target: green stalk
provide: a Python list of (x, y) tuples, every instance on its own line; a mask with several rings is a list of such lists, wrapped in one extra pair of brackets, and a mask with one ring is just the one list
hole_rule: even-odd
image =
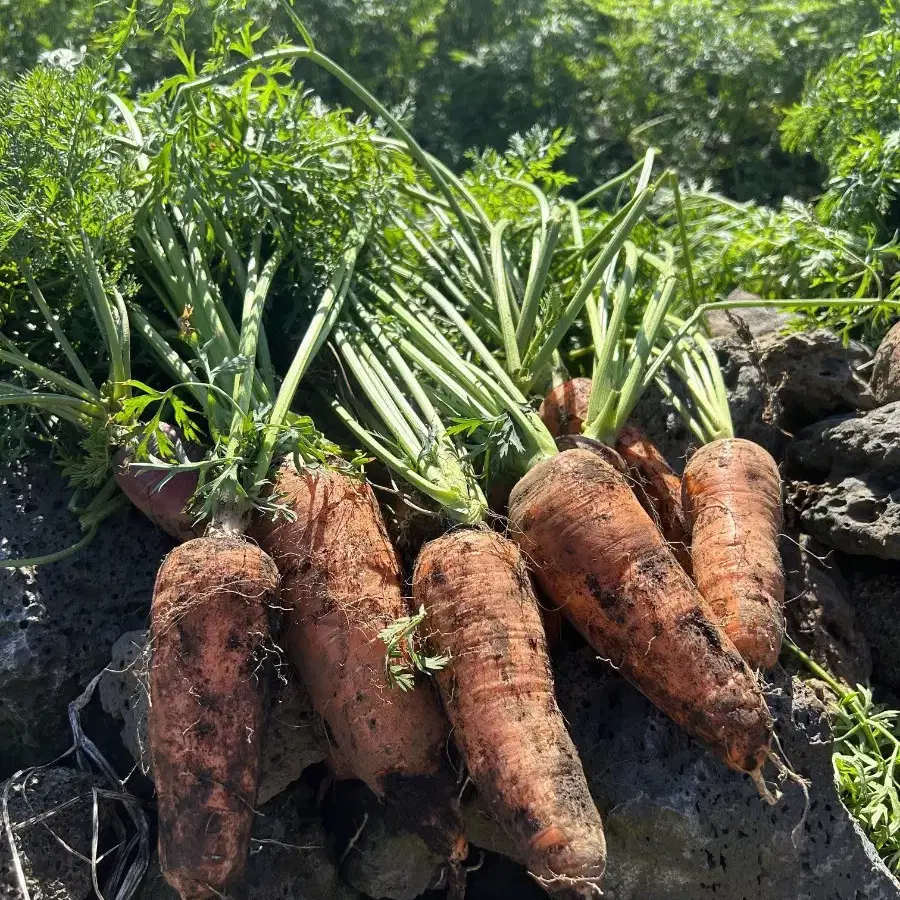
[[(626, 212), (622, 217), (612, 237), (596, 258), (575, 295), (571, 300), (531, 365), (531, 372), (540, 372), (549, 361), (561, 342), (572, 326), (610, 262), (625, 242), (644, 212), (657, 187), (653, 186), (642, 191), (633, 198), (629, 205), (623, 208)], [(528, 388), (532, 388), (536, 380), (533, 376)]]
[(504, 368), (496, 359), (493, 354), (484, 344), (454, 306), (444, 295), (433, 286), (422, 280), (417, 278), (415, 283), (441, 310), (460, 332), (472, 348), (481, 359), (484, 365), (510, 395), (521, 397), (523, 404), (525, 399)]
[(677, 282), (674, 270), (664, 277), (664, 283), (657, 299), (648, 307), (645, 320), (637, 334), (631, 351), (626, 360), (627, 376), (621, 388), (620, 399), (613, 424), (613, 437), (618, 435), (643, 393), (643, 375), (647, 368), (660, 327), (663, 323), (666, 311), (673, 299)]
[(113, 286), (112, 291), (114, 302), (114, 310), (116, 315), (120, 345), (122, 349), (123, 367), (126, 379), (122, 389), (123, 395), (128, 398), (131, 394), (131, 388), (129, 384), (131, 377), (131, 337), (128, 314), (124, 299), (118, 289)]
[(110, 381), (114, 399), (122, 399), (125, 393), (124, 383), (129, 379), (130, 374), (127, 370), (122, 331), (113, 316), (113, 307), (110, 303), (96, 264), (87, 235), (82, 232), (82, 251), (81, 258), (85, 266), (89, 289), (88, 293), (93, 297), (92, 306), (109, 352), (110, 360)]
[[(496, 360), (452, 305), (435, 290), (432, 297), (482, 361), (485, 371), (468, 364), (442, 336), (430, 321), (413, 315), (387, 293), (379, 294), (387, 309), (410, 326), (410, 335), (413, 340), (419, 339), (423, 350), (431, 355), (435, 362), (462, 379), (475, 379), (487, 395), (494, 397), (521, 429), (531, 450), (526, 459), (526, 469), (537, 459), (551, 456), (558, 453), (555, 442), (538, 416), (529, 406), (525, 398)], [(429, 285), (422, 285), (422, 289), (428, 292)]]
[[(371, 282), (363, 281), (391, 314), (406, 325), (407, 333), (418, 342), (418, 346), (412, 345), (407, 337), (401, 340), (404, 351), (436, 380), (440, 381), (451, 377), (461, 384), (470, 395), (478, 397), (481, 404), (490, 405), (489, 394), (482, 390), (477, 375), (473, 375), (472, 368), (464, 364), (454, 347), (422, 316), (414, 313), (409, 302), (401, 295), (399, 300)], [(498, 407), (494, 414), (499, 415)]]
[[(425, 400), (420, 409), (425, 418), (420, 417), (405, 398), (403, 388), (377, 359), (377, 354), (363, 341), (350, 339), (343, 329), (335, 328), (335, 342), (342, 357), (371, 404), (379, 420), (394, 437), (401, 455), (392, 452), (382, 438), (359, 424), (339, 400), (332, 400), (332, 407), (354, 434), (367, 447), (406, 480), (441, 504), (455, 520), (471, 524), (481, 521), (486, 509), (484, 498), (463, 469), (453, 444), (449, 441), (432, 405), (421, 389), (411, 392), (412, 396)], [(403, 381), (414, 378), (405, 362), (395, 369)], [(370, 317), (369, 325), (376, 324)]]
[(663, 395), (669, 400), (688, 428), (702, 444), (708, 443), (709, 428), (708, 423), (698, 421), (691, 410), (677, 394), (676, 395), (664, 378), (658, 376), (656, 383)]
[(585, 435), (597, 439), (608, 437), (609, 423), (602, 421), (601, 410), (610, 392), (616, 385), (611, 373), (615, 351), (622, 339), (622, 333), (625, 323), (625, 317), (635, 279), (638, 260), (637, 248), (629, 242), (625, 246), (626, 253), (623, 274), (615, 293), (615, 299), (611, 318), (603, 336), (603, 342), (599, 352), (593, 375), (587, 415), (583, 431)]
[(22, 559), (14, 559), (0, 560), (0, 568), (20, 568), (41, 566), (60, 561), (76, 554), (89, 545), (96, 535), (99, 526), (95, 523), (78, 542), (63, 550), (46, 555)]
[(376, 456), (393, 470), (410, 485), (436, 501), (455, 519), (464, 524), (477, 524), (483, 520), (485, 503), (483, 508), (476, 498), (468, 502), (462, 502), (458, 493), (448, 488), (444, 488), (419, 474), (409, 463), (394, 453), (371, 431), (362, 427), (349, 410), (337, 398), (332, 398), (330, 402), (333, 411), (353, 435)]
[[(212, 208), (201, 195), (191, 192), (191, 199), (197, 206), (206, 222), (212, 227), (216, 241), (224, 253), (232, 270), (237, 285), (242, 293), (246, 290), (247, 276), (247, 268), (231, 235)], [(257, 350), (257, 361), (260, 374), (267, 393), (273, 397), (275, 393), (275, 371), (266, 334), (263, 329), (259, 335)]]
[[(473, 275), (473, 283), (482, 282), (478, 289), (483, 293), (484, 282), (480, 271), (478, 257), (463, 235), (453, 226), (448, 216), (441, 210), (432, 207), (431, 212), (444, 229), (465, 259), (469, 268)], [(488, 233), (490, 229), (490, 222), (486, 226)]]
[(627, 170), (594, 188), (577, 200), (575, 204), (580, 207), (590, 203), (602, 194), (613, 188), (622, 184), (644, 167), (644, 160), (640, 160)]
[(230, 345), (219, 323), (215, 320), (207, 298), (196, 282), (190, 266), (184, 256), (174, 229), (163, 209), (157, 209), (153, 220), (163, 256), (152, 255), (152, 260), (170, 286), (181, 309), (176, 310), (176, 320), (190, 307), (192, 319), (197, 322), (197, 330), (204, 335), (208, 356), (215, 367), (234, 355), (236, 348)]
[(30, 406), (50, 413), (85, 428), (89, 421), (103, 419), (105, 414), (91, 403), (78, 398), (65, 395), (31, 391), (20, 388), (10, 383), (0, 382), (0, 406)]
[(443, 425), (427, 394), (423, 389), (394, 342), (390, 340), (379, 323), (364, 309), (356, 296), (352, 294), (351, 298), (358, 313), (364, 324), (377, 343), (381, 352), (401, 378), (404, 386), (422, 412), (427, 432), (437, 435), (443, 433)]
[(187, 248), (190, 267), (196, 289), (196, 295), (204, 312), (209, 329), (208, 333), (215, 338), (223, 360), (234, 356), (238, 351), (241, 335), (224, 306), (214, 281), (208, 269), (203, 249), (197, 234), (198, 227), (196, 222), (176, 207), (173, 207), (173, 215), (179, 226)]
[(6, 339), (0, 333), (0, 342), (14, 349), (8, 350), (0, 350), (0, 361), (23, 369), (73, 396), (81, 399), (90, 404), (100, 413), (100, 394), (94, 394), (80, 385), (40, 364), (34, 362), (16, 349), (14, 344)]
[[(257, 234), (253, 242), (253, 248), (244, 295), (238, 351), (239, 357), (244, 360), (242, 370), (235, 374), (233, 393), (242, 417), (249, 413), (253, 397), (254, 382), (256, 374), (255, 364), (265, 302), (275, 274), (281, 262), (282, 256), (281, 251), (276, 251), (263, 267), (262, 272), (258, 271), (259, 259), (261, 252), (261, 235)], [(233, 425), (236, 429), (240, 423), (236, 420)]]
[(678, 179), (673, 171), (670, 176), (681, 244), (686, 273), (688, 281), (690, 299), (693, 307), (699, 306), (699, 298), (694, 278), (691, 256), (682, 201)]
[(206, 405), (206, 388), (193, 373), (190, 368), (162, 336), (142, 310), (137, 305), (130, 305), (129, 310), (132, 322), (158, 360), (168, 371), (171, 377), (176, 381), (185, 383), (197, 401), (202, 405)]
[[(848, 706), (857, 720), (871, 748), (877, 755), (881, 757), (881, 748), (859, 703), (854, 696), (856, 692), (848, 690), (827, 671), (796, 645), (789, 637), (785, 636), (784, 645), (796, 656), (800, 659), (815, 676), (827, 684), (841, 702)], [(888, 732), (884, 733), (894, 744), (900, 744), (897, 738)]]
[(501, 219), (492, 230), (490, 243), (495, 301), (497, 314), (507, 362), (507, 370), (513, 375), (521, 369), (521, 358), (520, 358), (513, 312), (507, 288), (507, 275), (503, 249), (503, 234), (506, 228), (510, 224), (509, 220)]
[(390, 393), (376, 373), (364, 362), (341, 328), (335, 328), (333, 334), (334, 342), (342, 357), (378, 414), (389, 430), (405, 458), (413, 460), (419, 459), (423, 450), (420, 440), (411, 428)]
[(519, 351), (523, 354), (532, 339), (539, 309), (540, 302), (561, 232), (562, 222), (558, 215), (554, 215), (549, 221), (544, 235), (536, 239), (532, 254), (532, 265), (527, 283), (516, 335)]
[[(429, 240), (435, 252), (441, 254), (442, 266), (426, 248), (406, 224), (395, 218), (395, 223), (404, 235), (411, 246), (425, 263), (437, 275), (459, 304), (480, 326), (488, 331), (500, 341), (502, 338), (497, 324), (485, 315), (482, 309), (471, 299), (467, 297), (460, 284), (462, 277), (458, 269), (449, 262), (441, 250)], [(401, 264), (392, 261), (390, 248), (382, 248), (385, 260), (392, 270), (401, 277), (414, 278), (418, 276)], [(492, 305), (491, 297), (475, 284), (475, 292)]]
[(60, 326), (56, 318), (52, 313), (46, 301), (40, 288), (34, 279), (30, 266), (26, 260), (22, 264), (22, 270), (30, 293), (44, 318), (84, 388), (94, 396), (99, 398), (99, 390)]
[(416, 441), (423, 442), (428, 439), (429, 431), (428, 427), (418, 415), (401, 387), (397, 385), (388, 370), (359, 332), (353, 331), (353, 345), (374, 379), (380, 386), (381, 393), (392, 409), (398, 412), (410, 430)]
[(334, 326), (341, 311), (357, 258), (365, 239), (364, 235), (358, 237), (343, 254), (335, 272), (324, 290), (310, 324), (285, 376), (268, 420), (256, 461), (254, 473), (257, 480), (264, 480), (270, 468), (279, 430), (283, 426), (297, 390), (311, 362)]
[(468, 373), (455, 373), (455, 378), (448, 374), (441, 365), (405, 338), (399, 342), (404, 354), (435, 382), (442, 393), (450, 395), (456, 402), (451, 405), (454, 409), (465, 408), (476, 417), (485, 419), (499, 416), (502, 411), (488, 394), (484, 392), (476, 379), (468, 377)]

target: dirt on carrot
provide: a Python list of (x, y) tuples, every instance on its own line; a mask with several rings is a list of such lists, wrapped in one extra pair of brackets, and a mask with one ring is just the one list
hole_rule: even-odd
[(275, 564), (258, 547), (241, 538), (207, 537), (189, 541), (171, 551), (158, 573), (151, 612), (152, 663), (150, 673), (149, 739), (159, 814), (159, 851), (163, 875), (185, 900), (221, 897), (227, 886), (242, 875), (247, 859), (259, 778), (259, 757), (265, 707), (264, 671), (269, 610), (277, 601), (279, 579)]
[(536, 465), (516, 486), (509, 501), (511, 532), (532, 564), (540, 585), (593, 647), (662, 710), (736, 771), (752, 773), (761, 769), (772, 738), (772, 721), (755, 677), (725, 633), (712, 622), (708, 606), (621, 475), (599, 457), (584, 450), (570, 450)]
[(692, 555), (695, 579), (717, 622), (724, 630), (752, 668), (769, 668), (777, 661), (784, 633), (784, 579), (778, 543), (782, 521), (781, 482), (776, 463), (762, 447), (750, 441), (739, 439), (724, 439), (705, 445), (689, 461), (682, 480), (684, 505), (692, 526)]
[(554, 896), (571, 899), (599, 897), (606, 852), (601, 820), (588, 789), (582, 766), (557, 705), (539, 610), (527, 569), (516, 545), (490, 530), (456, 530), (424, 546), (414, 573), (414, 597), (428, 609), (429, 640), (434, 652), (451, 654), (451, 663), (436, 676), (453, 728), (454, 738), (466, 762), (470, 777), (522, 854), (532, 875)]
[(417, 831), (435, 851), (456, 864), (468, 854), (456, 800), (458, 787), (445, 753), (450, 728), (433, 687), (424, 679), (408, 692), (388, 685), (385, 672), (386, 645), (377, 636), (385, 628), (410, 613), (403, 597), (399, 564), (370, 485), (325, 467), (298, 471), (289, 462), (282, 465), (276, 478), (275, 493), (297, 518), (257, 522), (253, 534), (276, 561), (282, 576), (281, 605), (286, 608), (281, 645), (308, 689), (314, 707), (323, 717), (346, 765), (386, 801), (407, 828)]
[[(632, 424), (626, 424), (621, 430), (613, 448), (619, 457), (613, 456), (606, 460), (619, 467), (619, 458), (625, 465), (637, 497), (659, 527), (685, 571), (691, 573), (691, 559), (689, 551), (690, 533), (682, 507), (681, 481), (643, 430)], [(574, 378), (554, 388), (545, 396), (539, 411), (540, 418), (555, 438), (568, 440), (558, 440), (559, 449), (590, 448), (587, 442), (603, 447), (600, 443), (584, 437), (577, 441), (587, 416), (591, 387), (590, 378)]]

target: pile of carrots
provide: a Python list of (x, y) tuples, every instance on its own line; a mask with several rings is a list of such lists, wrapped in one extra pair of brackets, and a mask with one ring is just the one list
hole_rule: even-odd
[[(55, 335), (54, 348), (5, 339), (2, 362), (16, 372), (0, 396), (4, 409), (30, 408), (54, 447), (90, 456), (98, 498), (83, 508), (86, 544), (101, 518), (129, 501), (180, 542), (160, 567), (151, 608), (150, 748), (156, 785), (161, 869), (184, 900), (218, 897), (244, 872), (256, 802), (267, 665), (281, 656), (294, 667), (329, 730), (338, 757), (445, 860), (452, 893), (463, 895), (468, 845), (458, 806), (462, 782), (447, 745), (454, 744), (467, 774), (516, 845), (534, 878), (555, 898), (599, 898), (607, 859), (601, 818), (556, 701), (542, 610), (560, 612), (598, 653), (729, 768), (752, 777), (764, 799), (774, 726), (756, 676), (776, 663), (784, 631), (779, 472), (765, 449), (734, 436), (718, 365), (708, 346), (687, 249), (638, 242), (650, 199), (674, 183), (667, 172), (653, 180), (654, 156), (574, 203), (553, 193), (514, 154), (460, 177), (423, 151), (388, 110), (316, 47), (299, 22), (302, 44), (218, 56), (138, 102), (110, 95), (91, 78), (46, 72), (6, 92), (0, 111), (9, 123), (19, 105), (63, 98), (90, 113), (72, 119), (105, 153), (81, 158), (85, 183), (68, 183), (74, 197), (107, 176), (128, 210), (115, 226), (131, 236), (125, 258), (109, 259), (109, 238), (67, 205), (59, 215), (58, 255), (41, 270), (38, 222), (20, 216), (20, 236), (34, 224), (35, 239), (25, 253), (9, 238), (3, 254), (21, 275), (20, 316)], [(631, 417), (640, 395), (653, 383), (672, 395), (701, 446), (679, 477)], [(429, 510), (444, 532), (420, 549), (408, 586), (375, 493)], [(339, 80), (382, 125), (323, 109), (290, 76), (292, 64), (317, 66)], [(102, 324), (103, 344), (65, 337), (88, 314)], [(8, 188), (23, 157), (0, 146), (0, 190)], [(85, 299), (52, 291), (66, 271)], [(93, 390), (92, 364), (118, 359)], [(568, 377), (576, 360), (588, 360), (588, 377)], [(35, 97), (41, 78), (53, 79), (55, 94)], [(330, 441), (312, 422), (327, 422)]]

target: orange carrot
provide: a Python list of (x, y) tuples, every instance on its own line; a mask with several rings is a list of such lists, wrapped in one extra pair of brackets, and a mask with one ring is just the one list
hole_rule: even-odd
[(557, 437), (572, 434), (580, 434), (587, 415), (591, 386), (591, 380), (587, 378), (573, 378), (551, 389), (542, 401), (538, 414), (552, 436)]
[[(142, 468), (140, 463), (135, 463), (130, 449), (123, 447), (116, 452), (114, 459), (114, 474), (119, 487), (129, 500), (157, 526), (176, 540), (182, 542), (198, 536), (195, 519), (186, 509), (199, 484), (196, 472), (180, 472), (175, 474)], [(176, 447), (184, 452), (188, 458), (201, 458), (192, 446), (184, 447), (180, 431), (164, 422), (158, 426)], [(158, 446), (154, 437), (150, 439), (150, 446), (153, 453), (158, 453)]]
[(288, 462), (279, 468), (274, 493), (296, 516), (294, 520), (259, 521), (254, 533), (263, 548), (275, 558), (282, 576), (281, 604), (287, 608), (281, 646), (308, 689), (314, 707), (324, 718), (345, 763), (401, 816), (405, 825), (417, 831), (437, 853), (456, 864), (468, 854), (456, 803), (457, 785), (445, 754), (450, 729), (432, 687), (425, 682), (406, 692), (388, 685), (385, 674), (386, 646), (377, 636), (386, 627), (410, 613), (403, 598), (399, 565), (371, 488), (364, 482), (324, 468), (298, 471)]
[(637, 483), (635, 491), (638, 499), (660, 528), (679, 562), (688, 574), (692, 574), (692, 562), (689, 550), (690, 542), (690, 531), (682, 505), (681, 480), (643, 430), (633, 424), (626, 424), (620, 431), (615, 448), (628, 466), (631, 474)]
[(761, 446), (746, 440), (729, 438), (715, 441), (702, 447), (689, 461), (683, 479), (684, 505), (691, 522), (694, 572), (698, 586), (716, 618), (751, 667), (767, 669), (776, 663), (784, 634), (784, 579), (778, 546), (778, 535), (782, 524), (781, 483), (776, 463)]
[[(641, 503), (654, 520), (672, 547), (676, 557), (686, 571), (691, 574), (691, 557), (688, 551), (690, 535), (682, 505), (681, 481), (643, 430), (632, 424), (626, 424), (619, 433), (614, 448), (628, 468), (628, 472), (635, 483), (635, 493)], [(574, 378), (548, 392), (539, 410), (539, 416), (554, 437), (580, 434), (587, 417), (592, 380), (585, 378)], [(569, 444), (560, 443), (560, 447), (570, 448)]]
[(539, 583), (591, 645), (654, 703), (692, 735), (709, 746), (728, 766), (758, 779), (772, 739), (772, 721), (756, 679), (726, 634), (714, 624), (705, 602), (632, 492), (623, 476), (596, 455), (584, 450), (569, 450), (536, 464), (511, 492), (509, 515), (512, 533), (534, 565)]
[(413, 590), (416, 602), (425, 606), (434, 632), (429, 639), (435, 652), (450, 654), (451, 663), (436, 676), (469, 776), (517, 846), (532, 875), (554, 896), (573, 899), (599, 897), (606, 853), (601, 820), (590, 795), (580, 760), (558, 709), (538, 607), (524, 562), (515, 544), (488, 530), (456, 530), (424, 546), (415, 567)]
[(246, 863), (259, 779), (259, 750), (264, 718), (264, 680), (260, 675), (268, 626), (268, 609), (277, 600), (278, 574), (273, 562), (255, 546), (238, 537), (204, 537), (184, 543), (169, 554), (157, 575), (151, 614), (153, 659), (150, 674), (149, 738), (159, 813), (159, 852), (164, 876), (185, 900), (220, 897), (227, 886), (242, 875)]

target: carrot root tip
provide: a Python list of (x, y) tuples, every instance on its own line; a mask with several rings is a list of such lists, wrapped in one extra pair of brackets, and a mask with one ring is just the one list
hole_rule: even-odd
[(448, 863), (441, 877), (441, 881), (447, 880), (447, 900), (464, 900), (466, 889), (467, 874), (469, 870), (464, 866), (458, 863)]
[(529, 871), (530, 876), (542, 886), (551, 896), (559, 889), (565, 890), (571, 895), (577, 895), (586, 900), (591, 900), (605, 896), (601, 888), (602, 877), (574, 877), (562, 875), (554, 875), (549, 877), (541, 876)]
[(803, 840), (803, 830), (809, 813), (811, 801), (809, 791), (810, 781), (804, 778), (795, 771), (783, 755), (778, 755), (770, 749), (766, 754), (779, 773), (779, 779), (782, 783), (786, 780), (790, 780), (799, 786), (804, 797), (804, 806), (800, 821), (791, 831), (792, 843), (795, 848), (799, 848)]
[(761, 798), (769, 805), (774, 806), (783, 795), (777, 788), (774, 792), (768, 786), (762, 773), (762, 766), (749, 773), (748, 773), (755, 786)]

